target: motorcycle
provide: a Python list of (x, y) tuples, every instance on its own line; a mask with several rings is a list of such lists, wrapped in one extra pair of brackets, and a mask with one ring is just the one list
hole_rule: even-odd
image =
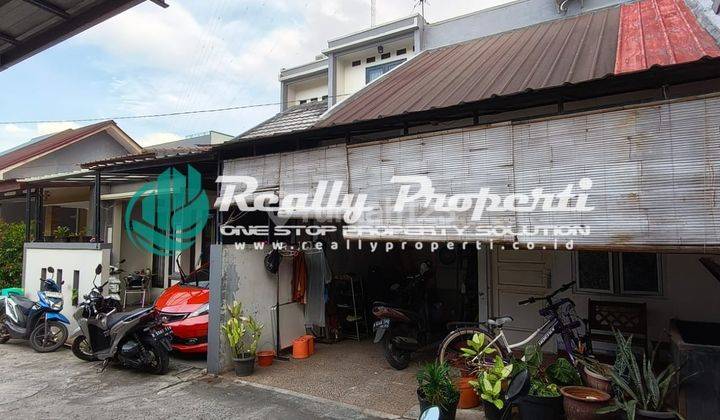
[[(408, 277), (406, 285), (403, 287), (398, 284), (391, 285), (391, 290), (398, 292), (405, 292), (406, 297), (403, 305), (395, 305), (384, 302), (374, 302), (372, 312), (378, 320), (373, 324), (374, 338), (374, 343), (382, 343), (385, 358), (392, 367), (398, 370), (402, 370), (408, 367), (412, 354), (431, 342), (432, 338), (429, 329), (428, 311), (426, 306), (427, 298), (424, 285), (426, 274), (430, 272), (431, 268), (429, 261), (420, 264), (420, 274)], [(419, 313), (406, 307), (417, 307), (421, 302), (423, 307)]]
[(122, 259), (117, 266), (110, 265), (109, 270), (108, 291), (108, 295), (104, 302), (106, 310), (102, 312), (108, 312), (114, 308), (118, 312), (122, 310), (122, 302), (120, 296), (120, 292), (122, 281), (119, 276), (125, 271), (118, 266), (126, 261)]
[(43, 281), (42, 290), (37, 293), (38, 301), (36, 302), (19, 295), (10, 295), (0, 301), (0, 343), (6, 343), (10, 338), (29, 340), (32, 348), (36, 351), (41, 353), (52, 352), (60, 348), (66, 341), (68, 337), (68, 331), (65, 324), (69, 325), (69, 320), (60, 313), (63, 308), (64, 302), (61, 287), (64, 282), (57, 283), (53, 278), (54, 270), (51, 266), (46, 269), (51, 276)]
[(93, 283), (94, 288), (85, 298), (73, 316), (79, 325), (76, 337), (72, 345), (73, 354), (80, 359), (88, 361), (99, 360), (103, 361), (103, 369), (113, 360), (126, 367), (145, 370), (155, 374), (165, 374), (169, 369), (169, 353), (171, 349), (172, 329), (162, 326), (153, 308), (142, 308), (127, 312), (115, 312), (103, 313), (98, 311), (97, 304), (103, 298), (101, 290), (105, 284), (98, 286), (96, 282), (97, 277), (102, 271), (102, 266), (98, 265)]

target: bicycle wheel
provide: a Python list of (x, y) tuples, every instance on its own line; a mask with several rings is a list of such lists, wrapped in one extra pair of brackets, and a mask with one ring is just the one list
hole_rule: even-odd
[[(465, 327), (453, 331), (445, 337), (439, 348), (438, 359), (441, 363), (446, 362), (454, 369), (464, 376), (471, 375), (477, 368), (473, 366), (470, 359), (463, 356), (461, 349), (468, 346), (468, 340), (471, 340), (475, 334), (483, 334), (485, 337), (485, 343), (490, 343), (494, 337), (493, 333), (486, 329), (481, 327)], [(495, 350), (493, 353), (485, 355), (480, 362), (484, 364), (492, 364), (496, 355), (499, 355), (503, 360), (507, 360), (507, 353), (497, 343), (493, 343), (489, 346)]]

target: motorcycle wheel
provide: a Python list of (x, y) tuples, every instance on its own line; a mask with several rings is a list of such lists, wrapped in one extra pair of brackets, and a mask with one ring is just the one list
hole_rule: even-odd
[(71, 347), (73, 354), (77, 357), (82, 360), (89, 361), (96, 361), (97, 359), (93, 354), (90, 344), (84, 335), (78, 335), (74, 340)]
[[(68, 337), (68, 331), (64, 324), (57, 321), (48, 321), (47, 323), (41, 321), (32, 332), (30, 338), (30, 342), (31, 346), (36, 352), (43, 353), (53, 352), (60, 348), (66, 341)], [(46, 333), (45, 328), (46, 323), (49, 329), (49, 334)]]
[(162, 375), (169, 371), (169, 352), (159, 343), (155, 343), (151, 344), (146, 344), (146, 350), (149, 354), (151, 361), (147, 366), (148, 371), (153, 374)]
[(0, 344), (3, 344), (7, 342), (10, 338), (10, 334), (4, 322), (5, 322), (6, 315), (1, 313), (0, 318)]
[(409, 366), (410, 359), (410, 355), (409, 353), (396, 348), (392, 341), (392, 336), (389, 334), (387, 332), (383, 340), (383, 349), (385, 358), (392, 367), (397, 370), (403, 370)]

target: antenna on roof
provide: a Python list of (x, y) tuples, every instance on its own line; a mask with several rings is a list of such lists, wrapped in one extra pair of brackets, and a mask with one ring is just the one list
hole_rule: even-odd
[(413, 10), (417, 9), (418, 6), (420, 6), (422, 16), (425, 17), (425, 11), (424, 7), (426, 3), (429, 3), (428, 0), (417, 0), (416, 4), (414, 5)]
[(376, 0), (371, 0), (370, 5), (370, 26), (375, 28), (376, 24)]

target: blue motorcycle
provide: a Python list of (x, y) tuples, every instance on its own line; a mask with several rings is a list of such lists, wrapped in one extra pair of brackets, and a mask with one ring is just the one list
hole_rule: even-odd
[(69, 320), (60, 313), (64, 303), (61, 291), (62, 282), (58, 283), (52, 277), (55, 270), (49, 266), (46, 271), (51, 274), (51, 277), (44, 280), (42, 290), (38, 292), (38, 303), (19, 295), (9, 295), (0, 301), (0, 344), (7, 342), (10, 338), (29, 340), (31, 345), (34, 350), (41, 353), (52, 352), (58, 349), (67, 341)]

